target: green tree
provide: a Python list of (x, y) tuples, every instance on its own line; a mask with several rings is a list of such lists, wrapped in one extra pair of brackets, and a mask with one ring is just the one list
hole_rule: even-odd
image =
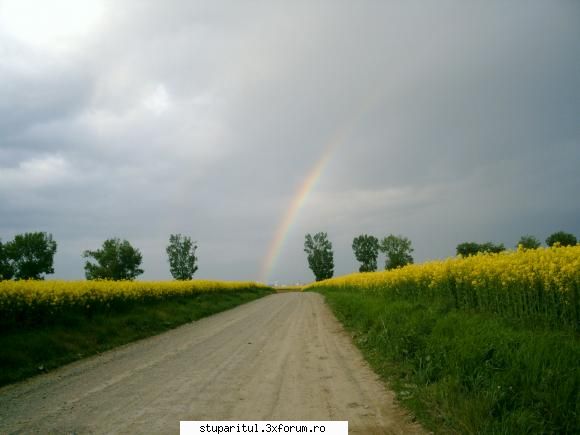
[(8, 280), (12, 278), (14, 274), (13, 269), (8, 257), (8, 253), (5, 245), (4, 245), (0, 239), (0, 281), (4, 280)]
[(577, 238), (573, 234), (562, 231), (558, 231), (550, 235), (546, 240), (546, 244), (551, 247), (556, 243), (558, 243), (562, 246), (573, 246), (577, 244)]
[(411, 241), (407, 238), (400, 235), (396, 236), (391, 234), (383, 239), (380, 243), (380, 250), (385, 253), (386, 257), (385, 265), (385, 269), (393, 269), (414, 263), (411, 254), (414, 250), (411, 246)]
[(531, 235), (523, 235), (516, 246), (517, 249), (520, 246), (525, 249), (536, 249), (540, 247), (541, 245), (540, 241), (535, 237)]
[(87, 260), (84, 267), (87, 280), (99, 279), (120, 280), (131, 280), (144, 272), (139, 267), (142, 261), (142, 256), (139, 250), (132, 247), (128, 241), (115, 238), (105, 240), (101, 249), (94, 251), (86, 250), (83, 254), (83, 258), (92, 258), (96, 261), (96, 265)]
[(379, 251), (379, 242), (377, 238), (371, 235), (362, 234), (353, 239), (352, 248), (356, 258), (361, 264), (359, 268), (359, 272), (371, 272), (377, 270), (377, 259)]
[(309, 266), (315, 276), (316, 281), (319, 281), (333, 277), (334, 267), (332, 245), (327, 237), (327, 233), (323, 232), (319, 232), (312, 236), (308, 233), (305, 237), (304, 251), (307, 253)]
[(485, 253), (498, 253), (506, 250), (504, 244), (495, 244), (491, 242), (486, 242), (481, 244), (474, 242), (465, 242), (457, 245), (456, 250), (457, 254), (465, 257), (476, 254), (480, 252)]
[(196, 242), (192, 242), (191, 238), (180, 234), (171, 234), (169, 240), (169, 244), (166, 249), (170, 266), (170, 271), (174, 279), (179, 280), (191, 280), (198, 267), (196, 264), (197, 258), (195, 254), (197, 247)]
[(500, 243), (501, 244), (495, 244), (491, 242), (487, 242), (480, 245), (480, 252), (489, 253), (498, 253), (506, 250), (504, 244)]
[(50, 274), (54, 273), (53, 263), (55, 254), (57, 249), (57, 245), (50, 234), (42, 232), (35, 232), (16, 235), (13, 241), (4, 244), (5, 256), (10, 262), (8, 272), (12, 271), (15, 279), (34, 279), (39, 280), (44, 278), (43, 274)]
[(456, 250), (457, 255), (460, 255), (464, 257), (477, 254), (479, 252), (480, 246), (478, 243), (472, 242), (464, 242), (457, 245)]

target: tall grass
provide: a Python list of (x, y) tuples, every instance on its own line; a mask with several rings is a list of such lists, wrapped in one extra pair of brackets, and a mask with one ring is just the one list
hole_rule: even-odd
[(580, 433), (580, 341), (579, 330), (580, 246), (479, 255), (409, 266), (392, 271), (354, 274), (312, 284), (304, 289), (322, 292), (339, 319), (353, 332), (357, 344), (378, 373), (390, 382), (402, 403), (414, 411), (423, 424), (437, 433), (525, 434), (534, 433)]
[(498, 314), (510, 319), (519, 319), (530, 324), (542, 323), (550, 326), (569, 328), (580, 330), (580, 246), (567, 247), (543, 248), (532, 250), (521, 250), (496, 254), (481, 254), (465, 258), (456, 258), (413, 265), (390, 271), (349, 275), (312, 284), (307, 289), (331, 289), (352, 288), (358, 291), (418, 302), (430, 303), (435, 301), (462, 309)]
[(181, 281), (110, 281), (106, 280), (84, 281), (68, 281), (53, 280), (49, 281), (0, 281), (0, 330), (15, 327), (19, 328), (50, 323), (58, 323), (61, 317), (80, 314), (88, 318), (98, 313), (113, 312), (141, 304), (155, 303), (183, 297), (189, 297), (204, 293), (223, 293), (257, 289), (267, 289), (268, 287), (252, 282), (233, 282), (203, 280)]
[(573, 331), (527, 328), (487, 313), (470, 313), (447, 305), (395, 300), (380, 295), (363, 293), (354, 288), (345, 288), (338, 290), (320, 290), (337, 316), (353, 334), (355, 341), (377, 373), (385, 379), (396, 392), (400, 403), (408, 407), (427, 428), (439, 434), (578, 434), (580, 430), (580, 341)]

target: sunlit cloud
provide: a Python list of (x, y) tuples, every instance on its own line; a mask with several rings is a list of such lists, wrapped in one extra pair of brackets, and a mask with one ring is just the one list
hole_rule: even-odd
[(157, 115), (160, 115), (169, 109), (170, 105), (170, 99), (164, 84), (160, 84), (155, 87), (154, 91), (147, 96), (143, 101), (144, 107), (152, 112)]
[(103, 15), (105, 6), (101, 0), (89, 0), (85, 1), (69, 0), (0, 0), (0, 27), (8, 35), (26, 44), (49, 50), (59, 50), (73, 48), (94, 31)]
[(11, 168), (0, 168), (0, 191), (4, 190), (7, 192), (17, 189), (35, 189), (49, 187), (65, 182), (71, 178), (71, 169), (67, 161), (61, 156), (48, 156), (30, 159), (19, 163), (17, 167)]

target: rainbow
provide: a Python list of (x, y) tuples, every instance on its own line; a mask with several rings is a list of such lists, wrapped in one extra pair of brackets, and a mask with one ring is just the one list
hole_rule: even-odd
[(325, 147), (321, 156), (309, 173), (294, 196), (286, 213), (277, 228), (274, 237), (269, 246), (267, 254), (261, 268), (259, 281), (266, 283), (279, 256), (287, 236), (296, 217), (322, 173), (332, 155), (340, 144), (348, 137), (360, 118), (369, 110), (384, 93), (385, 89), (383, 87), (382, 91), (378, 90), (365, 98), (349, 121), (342, 125), (337, 131)]
[(288, 209), (277, 229), (274, 237), (270, 244), (267, 255), (261, 269), (260, 278), (260, 282), (267, 282), (270, 273), (282, 249), (284, 242), (299, 211), (302, 207), (316, 182), (320, 177), (326, 165), (338, 143), (333, 141), (326, 148), (321, 157), (306, 178), (294, 196)]

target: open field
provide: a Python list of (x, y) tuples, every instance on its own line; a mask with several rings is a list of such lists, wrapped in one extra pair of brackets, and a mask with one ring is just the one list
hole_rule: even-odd
[(80, 314), (90, 317), (95, 314), (111, 312), (140, 304), (163, 301), (206, 293), (217, 293), (236, 292), (241, 290), (270, 289), (266, 286), (252, 282), (198, 280), (180, 281), (117, 281), (103, 280), (69, 281), (52, 280), (48, 281), (8, 281), (0, 281), (0, 327), (9, 328), (15, 324), (19, 329), (23, 324), (32, 326), (49, 323), (58, 323), (60, 318), (71, 313)]
[(425, 426), (437, 433), (580, 433), (580, 338), (578, 334), (578, 292), (580, 281), (580, 246), (480, 256), (410, 266), (392, 271), (350, 275), (313, 284), (305, 289), (321, 292), (339, 319), (355, 337), (355, 341), (375, 370), (393, 387), (402, 403), (414, 412)]
[(402, 434), (423, 433), (395, 403), (393, 394), (386, 390), (364, 361), (319, 295), (311, 293), (286, 293), (272, 295), (167, 332), (70, 365), (27, 381), (0, 389), (0, 432), (117, 433), (178, 433), (179, 420), (333, 420), (349, 420), (350, 433), (369, 434)]
[[(580, 433), (580, 353), (579, 320), (580, 246), (492, 254), (413, 265), (391, 271), (348, 275), (301, 287), (274, 289), (248, 283), (231, 283), (220, 288), (218, 283), (93, 283), (23, 282), (1, 283), (2, 332), (0, 341), (3, 382), (9, 382), (200, 318), (252, 300), (245, 305), (75, 363), (0, 390), (0, 432), (98, 432), (142, 433), (175, 432), (179, 420), (349, 420), (351, 433), (420, 433), (424, 431), (397, 405), (396, 397), (426, 428), (436, 433)], [(310, 291), (320, 292), (350, 334), (346, 334), (320, 295)], [(376, 373), (372, 372), (351, 342), (352, 337)], [(379, 377), (388, 382), (394, 392), (386, 390)]]
[(16, 381), (54, 368), (72, 361), (139, 339), (153, 335), (197, 319), (219, 312), (272, 293), (270, 288), (250, 283), (200, 281), (178, 282), (136, 282), (88, 281), (76, 282), (54, 281), (0, 281), (0, 376), (0, 385)]
[(501, 252), (497, 254), (480, 254), (464, 258), (458, 257), (408, 266), (394, 270), (371, 273), (356, 273), (312, 284), (306, 287), (307, 290), (326, 289), (351, 289), (371, 295), (381, 295), (387, 298), (429, 303), (438, 302), (464, 310), (490, 313), (531, 325), (543, 324), (550, 327), (575, 329), (580, 331), (580, 245), (575, 246)]

